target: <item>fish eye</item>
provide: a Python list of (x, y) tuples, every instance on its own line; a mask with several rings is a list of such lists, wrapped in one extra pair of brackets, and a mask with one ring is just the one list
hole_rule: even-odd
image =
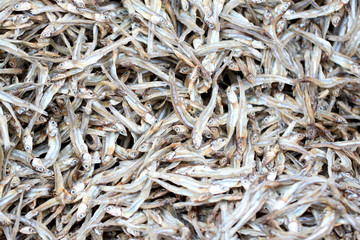
[(26, 151), (30, 151), (31, 149), (32, 148), (28, 145), (26, 145), (25, 148)]
[(84, 168), (86, 169), (90, 166), (88, 164), (84, 164)]
[(120, 130), (120, 134), (124, 135), (123, 134), (125, 133), (124, 130)]
[(19, 9), (21, 7), (20, 4), (16, 4), (14, 7), (15, 9)]
[(266, 116), (264, 119), (264, 122), (268, 122), (269, 120), (268, 116), (267, 118)]
[(211, 134), (207, 134), (206, 136), (207, 138), (211, 138), (212, 137)]
[(85, 214), (81, 213), (80, 215), (79, 213), (79, 219), (81, 219), (85, 217)]
[(177, 132), (180, 132), (180, 129), (177, 127), (176, 127), (173, 129)]
[(111, 211), (112, 210), (112, 206), (108, 206), (106, 209), (107, 211)]
[(147, 105), (150, 109), (152, 106), (149, 102)]
[(71, 195), (75, 195), (76, 194), (76, 190), (71, 190), (71, 193), (70, 191)]
[(157, 119), (155, 119), (155, 123), (158, 123), (160, 121)]
[(35, 169), (38, 170), (36, 171), (42, 172), (45, 170), (41, 167), (39, 167)]

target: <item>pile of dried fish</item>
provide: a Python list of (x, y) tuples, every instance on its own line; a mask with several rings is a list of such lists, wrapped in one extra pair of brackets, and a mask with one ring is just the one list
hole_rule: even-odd
[(358, 0), (305, 0), (299, 1), (275, 0), (143, 0), (106, 1), (102, 0), (1, 0), (0, 8), (0, 239), (259, 239), (360, 239), (360, 60), (360, 4)]

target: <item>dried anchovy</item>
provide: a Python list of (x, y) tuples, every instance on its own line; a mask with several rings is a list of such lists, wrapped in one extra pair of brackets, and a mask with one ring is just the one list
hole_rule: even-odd
[(0, 239), (256, 239), (360, 239), (359, 129), (360, 111), (360, 5), (358, 0), (302, 1), (276, 0), (204, 0), (154, 1), (128, 0), (118, 1), (96, 0), (2, 0), (0, 7)]

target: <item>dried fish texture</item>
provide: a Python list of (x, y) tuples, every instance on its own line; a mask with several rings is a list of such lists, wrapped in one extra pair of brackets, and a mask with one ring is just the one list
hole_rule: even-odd
[(0, 5), (0, 239), (60, 239), (64, 240), (107, 239), (211, 239), (216, 240), (239, 239), (360, 239), (360, 2), (356, 0), (266, 0), (122, 0), (1, 0)]

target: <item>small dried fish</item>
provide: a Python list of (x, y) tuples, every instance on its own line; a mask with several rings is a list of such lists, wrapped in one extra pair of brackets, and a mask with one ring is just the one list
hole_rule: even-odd
[(0, 239), (215, 239), (359, 239), (360, 190), (360, 130), (360, 3), (356, 0), (301, 1), (277, 0), (201, 0), (160, 1), (138, 0), (111, 1), (97, 0), (2, 0), (0, 7)]

